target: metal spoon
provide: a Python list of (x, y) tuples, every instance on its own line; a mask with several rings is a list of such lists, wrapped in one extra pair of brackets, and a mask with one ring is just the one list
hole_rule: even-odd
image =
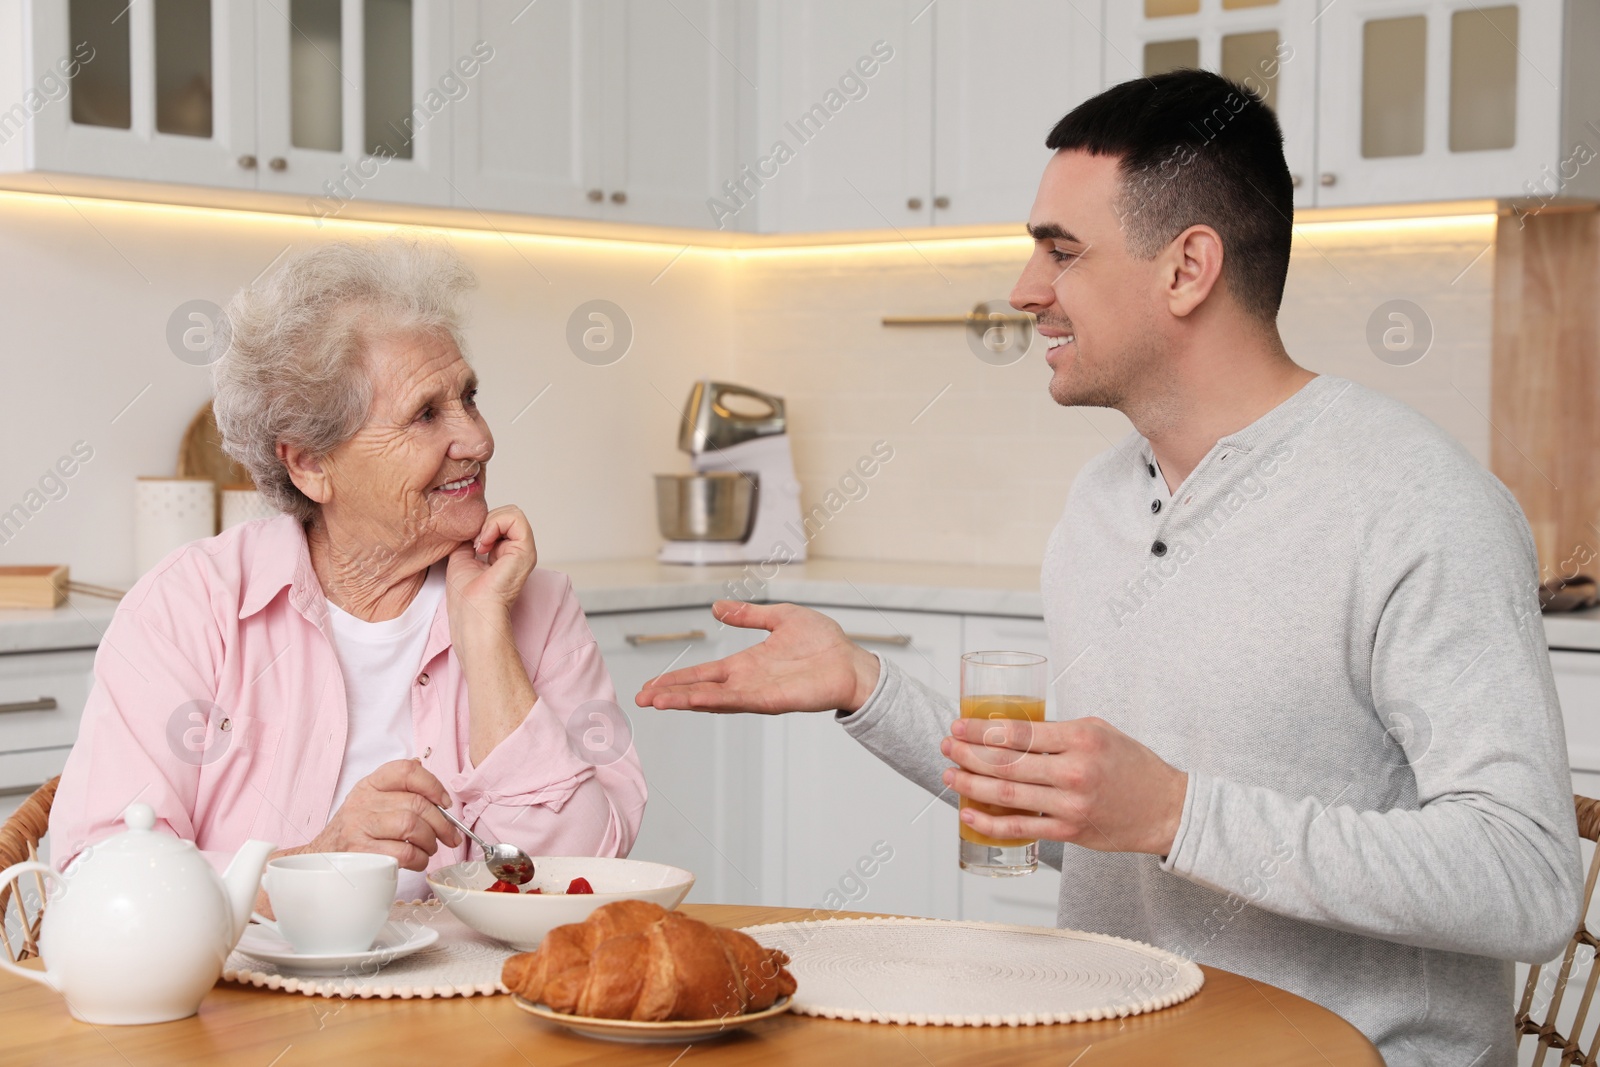
[(496, 879), (517, 885), (525, 884), (534, 877), (535, 869), (532, 860), (522, 849), (510, 844), (488, 844), (443, 806), (435, 805), (445, 818), (479, 846), (484, 855), (484, 862)]

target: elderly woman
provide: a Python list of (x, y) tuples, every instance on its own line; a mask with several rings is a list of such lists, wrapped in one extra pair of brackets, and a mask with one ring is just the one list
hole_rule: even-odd
[(612, 683), (567, 578), (536, 566), (531, 525), (515, 505), (488, 509), (485, 494), (494, 441), (477, 404), (478, 380), (465, 359), (458, 304), (473, 275), (446, 247), (394, 238), (369, 244), (328, 244), (292, 260), (230, 304), (231, 350), (215, 367), (215, 411), (225, 450), (248, 470), (262, 494), (283, 513), (180, 548), (145, 575), (122, 601), (95, 659), (95, 684), (51, 814), (51, 841), (60, 864), (120, 827), (121, 812), (134, 799), (153, 805), (160, 824), (221, 863), (249, 837), (276, 842), (284, 852), (371, 851), (397, 859), (402, 900), (426, 894), (422, 873), (468, 857), (468, 843), (432, 805), (446, 806), (487, 838), (511, 842), (534, 854), (625, 856), (635, 837), (646, 801), (643, 775), (625, 734), (606, 740), (607, 727), (622, 725)]

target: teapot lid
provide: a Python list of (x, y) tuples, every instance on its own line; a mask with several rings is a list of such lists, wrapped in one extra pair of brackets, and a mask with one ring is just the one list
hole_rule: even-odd
[(123, 811), (126, 830), (90, 847), (92, 851), (120, 855), (148, 856), (195, 849), (193, 843), (179, 838), (169, 832), (155, 831), (156, 817), (151, 805), (135, 801)]

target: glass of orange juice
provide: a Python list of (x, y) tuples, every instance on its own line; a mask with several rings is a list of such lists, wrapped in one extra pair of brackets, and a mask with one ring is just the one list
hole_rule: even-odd
[[(1044, 721), (1048, 681), (1046, 656), (1012, 651), (985, 651), (964, 653), (961, 664), (961, 717), (969, 719), (1025, 719), (1037, 722)], [(963, 823), (960, 827), (960, 866), (964, 870), (980, 875), (1003, 877), (1031, 874), (1037, 869), (1038, 843), (1036, 839), (1005, 839), (988, 836)], [(960, 808), (976, 808), (992, 815), (1037, 814), (961, 798)], [(1008, 750), (1002, 759), (1018, 759), (1024, 753)]]

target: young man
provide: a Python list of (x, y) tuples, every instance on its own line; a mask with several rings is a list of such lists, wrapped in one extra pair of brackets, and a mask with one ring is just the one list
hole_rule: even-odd
[(983, 833), (1063, 842), (1060, 924), (1141, 940), (1286, 988), (1338, 1012), (1364, 1031), (1392, 1064), (1512, 1064), (1513, 962), (1554, 957), (1575, 927), (1582, 882), (1563, 731), (1536, 599), (1537, 563), (1526, 522), (1512, 496), (1459, 445), (1410, 408), (1347, 381), (1312, 374), (1289, 359), (1275, 326), (1291, 250), (1292, 190), (1275, 116), (1244, 90), (1209, 73), (1182, 71), (1120, 85), (1080, 106), (1059, 122), (1028, 227), (1036, 246), (1010, 301), (1037, 316), (1056, 402), (1121, 409), (1137, 431), (1081, 471), (1047, 550), (1041, 578), (1062, 722), (978, 726), (956, 720), (948, 702), (852, 643), (823, 615), (790, 605), (717, 604), (719, 619), (772, 632), (762, 644), (725, 660), (668, 674), (638, 696), (641, 706), (768, 712), (831, 710), (861, 743), (919, 785), (1042, 814), (999, 818), (968, 810), (961, 818)]

